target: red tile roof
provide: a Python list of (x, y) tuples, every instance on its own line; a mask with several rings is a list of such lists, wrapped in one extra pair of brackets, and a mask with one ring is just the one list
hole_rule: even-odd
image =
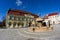
[(56, 12), (52, 13), (51, 13), (45, 16), (44, 15), (44, 19), (48, 19), (49, 16), (58, 15), (58, 13)]
[(53, 12), (55, 13), (48, 14), (48, 16), (58, 15), (58, 13), (57, 12)]
[(40, 17), (36, 15), (29, 12), (24, 11), (20, 10), (10, 10), (9, 9), (8, 14), (16, 15), (20, 15), (24, 16), (25, 14), (29, 14), (35, 17), (35, 18)]

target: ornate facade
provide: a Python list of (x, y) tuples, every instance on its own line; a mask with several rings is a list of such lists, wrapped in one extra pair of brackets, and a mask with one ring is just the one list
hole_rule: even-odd
[(38, 18), (38, 16), (33, 14), (29, 12), (27, 12), (20, 10), (8, 10), (8, 13), (6, 15), (6, 27), (9, 28), (16, 28), (25, 27), (36, 26), (35, 23), (36, 25), (36, 18)]

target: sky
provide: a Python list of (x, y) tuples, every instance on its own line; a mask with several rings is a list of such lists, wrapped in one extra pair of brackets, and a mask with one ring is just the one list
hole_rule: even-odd
[(48, 14), (53, 12), (57, 12), (60, 13), (60, 0), (0, 0), (0, 20), (1, 22), (4, 18), (5, 16), (6, 18), (7, 10), (8, 12), (9, 8), (14, 9), (23, 10), (29, 12), (30, 12), (37, 15), (41, 17), (43, 17)]

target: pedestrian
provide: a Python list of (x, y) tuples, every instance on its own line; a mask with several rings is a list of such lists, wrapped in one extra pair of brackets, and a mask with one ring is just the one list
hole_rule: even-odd
[(49, 26), (50, 28), (50, 21), (48, 21)]
[(29, 24), (29, 28), (31, 25), (31, 21)]
[(35, 30), (35, 28), (33, 28), (33, 33)]

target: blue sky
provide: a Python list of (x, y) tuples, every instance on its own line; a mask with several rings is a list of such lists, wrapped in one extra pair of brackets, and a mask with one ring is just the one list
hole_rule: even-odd
[(7, 12), (9, 8), (14, 9), (22, 10), (26, 11), (31, 12), (34, 14), (38, 15), (42, 17), (46, 15), (47, 14), (51, 13), (52, 12), (56, 12), (60, 13), (60, 0), (0, 0), (0, 22), (3, 18), (4, 17), (5, 17)]

